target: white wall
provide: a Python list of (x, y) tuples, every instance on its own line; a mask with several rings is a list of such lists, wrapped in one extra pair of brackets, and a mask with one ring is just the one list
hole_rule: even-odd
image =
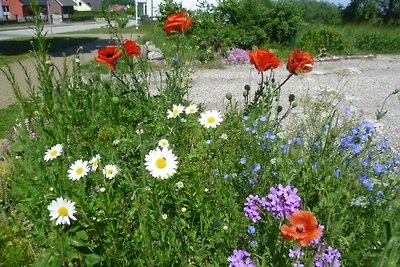
[(81, 0), (74, 0), (74, 1), (76, 4), (76, 6), (74, 6), (74, 10), (81, 11), (90, 11), (93, 9), (83, 1)]
[[(187, 9), (196, 10), (197, 0), (175, 0), (175, 2), (180, 3), (182, 3), (182, 6)], [(153, 0), (153, 12), (154, 16), (156, 16), (158, 12), (158, 7), (161, 2), (161, 0)], [(147, 0), (147, 11), (148, 15), (151, 16), (151, 0)], [(217, 4), (217, 0), (207, 0), (208, 3), (216, 5)], [(146, 0), (137, 0), (141, 2)]]

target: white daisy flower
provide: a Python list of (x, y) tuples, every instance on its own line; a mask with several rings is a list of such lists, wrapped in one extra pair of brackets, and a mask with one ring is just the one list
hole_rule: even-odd
[(193, 114), (197, 112), (198, 110), (198, 108), (196, 104), (192, 104), (185, 108), (185, 113), (188, 114)]
[(70, 180), (77, 181), (79, 180), (86, 175), (90, 170), (89, 166), (87, 161), (80, 160), (76, 160), (70, 167), (70, 168), (68, 171), (68, 177)]
[(106, 178), (111, 179), (112, 179), (117, 175), (119, 171), (116, 165), (106, 165), (103, 170), (103, 174), (104, 174)]
[(151, 150), (148, 155), (145, 156), (145, 164), (146, 168), (154, 178), (166, 179), (176, 173), (177, 163), (178, 165), (177, 158), (171, 151), (172, 150), (156, 148), (155, 150)]
[(94, 156), (89, 162), (90, 166), (91, 164), (91, 169), (92, 171), (96, 171), (98, 168), (99, 164), (101, 161), (101, 156), (98, 154)]
[(46, 152), (44, 158), (45, 161), (53, 160), (62, 154), (63, 150), (63, 145), (61, 144), (56, 144), (48, 150)]
[(215, 110), (211, 110), (213, 111), (206, 111), (202, 113), (201, 114), (199, 120), (200, 123), (203, 127), (208, 128), (216, 128), (223, 120), (222, 116), (219, 111)]
[(158, 146), (161, 148), (168, 148), (169, 146), (169, 141), (165, 139), (161, 139), (158, 143)]
[(172, 109), (167, 111), (167, 117), (168, 119), (172, 118), (176, 118), (177, 117), (184, 111), (185, 107), (182, 105), (173, 105)]
[(56, 225), (63, 224), (70, 224), (70, 219), (75, 220), (77, 219), (72, 215), (76, 212), (75, 206), (75, 202), (69, 201), (71, 200), (66, 200), (61, 197), (57, 198), (57, 199), (52, 201), (48, 207), (47, 207), (50, 213), (50, 220), (54, 220), (57, 219), (56, 224)]

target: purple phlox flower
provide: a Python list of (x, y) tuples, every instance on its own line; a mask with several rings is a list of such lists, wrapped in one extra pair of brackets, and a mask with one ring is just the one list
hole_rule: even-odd
[(290, 248), (289, 253), (289, 257), (293, 259), (296, 259), (295, 263), (292, 265), (295, 267), (304, 267), (304, 265), (300, 262), (300, 258), (304, 255), (304, 253), (301, 249), (301, 247), (296, 248), (298, 249), (292, 250)]
[(257, 163), (250, 167), (252, 173), (255, 173), (261, 170), (261, 164)]
[(257, 195), (250, 195), (246, 198), (246, 202), (244, 206), (244, 213), (248, 218), (252, 220), (253, 224), (254, 223), (260, 220), (261, 220), (260, 212), (259, 211), (260, 207), (265, 208), (266, 204), (266, 202), (265, 198), (261, 198)]
[(231, 63), (245, 63), (249, 61), (249, 56), (248, 52), (242, 49), (238, 48), (234, 48), (230, 50), (229, 53), (227, 57), (227, 61)]
[(256, 266), (251, 260), (250, 255), (252, 255), (248, 252), (244, 250), (234, 250), (232, 254), (228, 259), (229, 265), (229, 267), (256, 267)]
[(337, 168), (335, 171), (335, 176), (338, 177), (341, 175), (342, 171), (340, 168)]
[(301, 204), (301, 198), (297, 194), (297, 188), (293, 188), (289, 185), (283, 187), (280, 183), (277, 188), (273, 187), (270, 188), (270, 193), (267, 197), (267, 204), (266, 209), (270, 211), (277, 219), (281, 219), (286, 216), (290, 216), (293, 212), (298, 211)]
[(36, 132), (32, 131), (30, 133), (32, 139), (35, 140), (39, 137), (38, 136)]
[(275, 133), (269, 131), (265, 131), (264, 133), (264, 137), (267, 139), (268, 139), (273, 142), (274, 141), (276, 140), (276, 136)]
[(340, 261), (341, 257), (341, 256), (340, 252), (336, 249), (333, 248), (329, 246), (328, 247), (321, 255), (316, 257), (314, 260), (314, 266), (319, 267), (340, 267), (341, 265)]
[(255, 235), (256, 229), (253, 225), (249, 225), (247, 230), (248, 234), (253, 235), (254, 233)]

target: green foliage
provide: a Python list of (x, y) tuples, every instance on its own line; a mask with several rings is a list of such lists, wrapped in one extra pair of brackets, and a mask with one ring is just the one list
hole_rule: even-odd
[(332, 3), (312, 0), (297, 0), (295, 1), (288, 1), (297, 8), (301, 10), (301, 17), (305, 23), (315, 24), (336, 25), (340, 25), (342, 22), (342, 16), (341, 9), (336, 5)]
[(159, 5), (159, 14), (157, 18), (159, 22), (164, 23), (169, 15), (178, 13), (184, 10), (181, 3), (178, 3), (173, 0), (162, 0), (160, 4)]
[(312, 27), (314, 28), (309, 28), (300, 34), (299, 40), (297, 42), (297, 46), (302, 48), (315, 54), (318, 54), (321, 50), (325, 50), (329, 53), (346, 53), (346, 47), (345, 39), (340, 32), (333, 28), (325, 27), (317, 28), (319, 27)]

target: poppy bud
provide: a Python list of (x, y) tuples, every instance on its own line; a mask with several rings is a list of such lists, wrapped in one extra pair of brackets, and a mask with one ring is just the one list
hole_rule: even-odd
[(279, 105), (277, 108), (277, 112), (280, 113), (283, 109), (283, 107)]
[(249, 85), (245, 85), (244, 88), (246, 91), (250, 91), (250, 86)]
[(298, 105), (296, 101), (293, 101), (292, 104), (292, 108), (298, 107), (296, 106)]
[(330, 132), (330, 136), (333, 138), (335, 138), (339, 136), (340, 132), (339, 128), (335, 127), (333, 127)]
[(118, 104), (119, 102), (119, 98), (115, 96), (115, 97), (112, 98), (112, 102), (115, 104)]
[(227, 100), (230, 100), (228, 101), (232, 100), (232, 93), (231, 92), (227, 92), (225, 96)]
[(248, 91), (247, 90), (243, 90), (243, 96), (246, 97), (248, 96)]
[(295, 99), (295, 95), (294, 94), (290, 94), (289, 97), (289, 102), (293, 102)]
[(51, 60), (47, 60), (46, 63), (46, 65), (51, 66), (53, 66), (53, 62)]

